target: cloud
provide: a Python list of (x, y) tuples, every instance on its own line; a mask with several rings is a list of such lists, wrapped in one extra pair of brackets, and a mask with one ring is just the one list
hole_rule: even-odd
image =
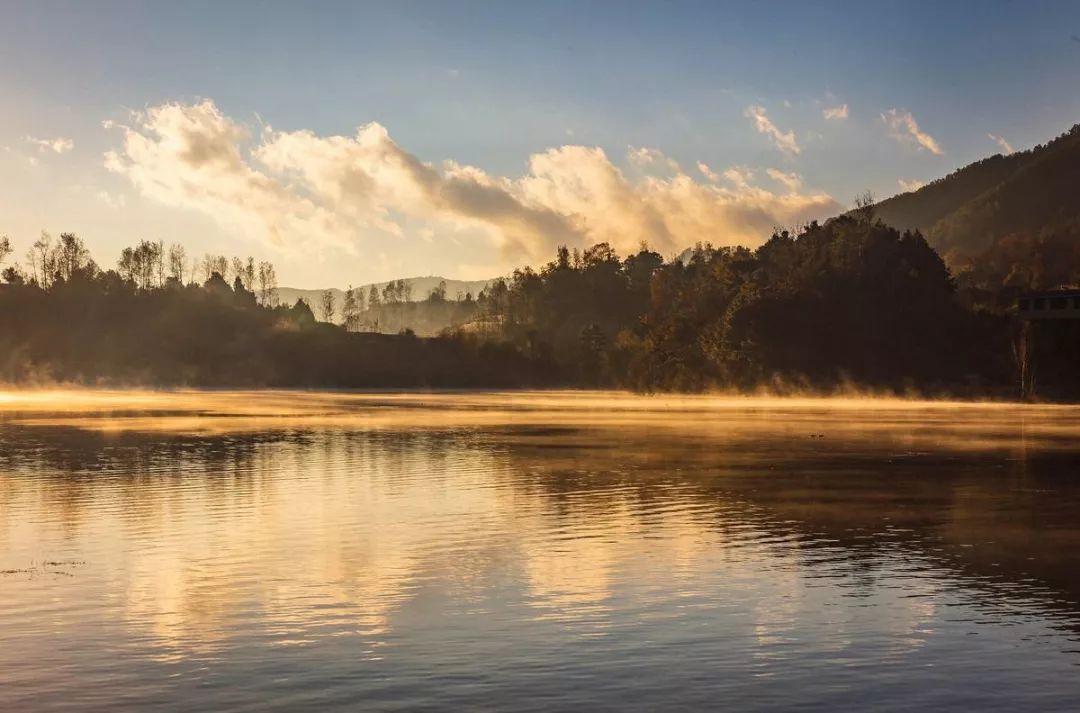
[(944, 152), (934, 138), (920, 129), (916, 120), (910, 112), (893, 108), (881, 114), (881, 118), (888, 128), (893, 138), (903, 143), (915, 143), (920, 149), (924, 149), (935, 155), (942, 155)]
[(72, 139), (61, 137), (46, 139), (26, 136), (24, 140), (28, 143), (38, 148), (39, 152), (51, 151), (57, 154), (62, 154), (68, 152), (73, 149), (74, 143)]
[(676, 174), (681, 172), (681, 168), (677, 162), (669, 158), (657, 149), (645, 147), (634, 147), (629, 147), (627, 157), (629, 162), (637, 168), (643, 170), (649, 170), (653, 168), (661, 168)]
[(917, 179), (908, 180), (902, 179), (898, 179), (898, 184), (903, 192), (912, 192), (922, 188), (925, 184), (925, 182)]
[(747, 166), (738, 165), (728, 168), (721, 175), (737, 189), (742, 190), (748, 190), (753, 177), (753, 172)]
[(849, 114), (848, 104), (844, 103), (833, 107), (827, 107), (823, 109), (823, 117), (827, 120), (844, 120), (848, 118)]
[(757, 105), (750, 105), (744, 112), (745, 116), (752, 119), (757, 131), (770, 137), (776, 147), (782, 152), (793, 155), (798, 155), (801, 151), (796, 139), (794, 131), (781, 132), (769, 118), (764, 107)]
[(123, 195), (114, 195), (104, 190), (96, 192), (95, 197), (110, 208), (118, 209), (126, 206), (126, 201)]
[(1000, 136), (997, 136), (988, 132), (987, 137), (991, 140), (998, 144), (998, 145), (1006, 155), (1013, 153), (1014, 149), (1007, 140)]
[(553, 148), (531, 155), (526, 173), (516, 178), (492, 175), (479, 168), (448, 161), (435, 165), (424, 162), (398, 145), (380, 123), (363, 124), (353, 136), (321, 136), (307, 130), (278, 131), (267, 125), (257, 138), (207, 100), (194, 104), (164, 104), (133, 115), (129, 126), (116, 125), (122, 133), (122, 145), (105, 155), (106, 168), (127, 178), (142, 195), (164, 204), (205, 213), (228, 228), (288, 249), (307, 252), (327, 247), (375, 255), (403, 236), (426, 240), (482, 240), (501, 248), (501, 259), (512, 265), (524, 260), (534, 264), (548, 260), (557, 245), (585, 246), (605, 240), (621, 251), (634, 250), (643, 239), (663, 252), (677, 251), (696, 242), (759, 244), (775, 225), (796, 223), (837, 213), (841, 206), (826, 193), (790, 191), (780, 194), (750, 184), (747, 170), (733, 167), (722, 174), (731, 184), (702, 183), (683, 172), (677, 163), (653, 148), (632, 148), (625, 160), (636, 176), (631, 179), (599, 147), (570, 145)]
[(703, 162), (699, 161), (695, 164), (698, 170), (708, 181), (715, 183), (719, 182), (721, 180), (721, 176), (715, 172), (706, 164)]
[(770, 167), (766, 172), (769, 177), (775, 181), (781, 184), (790, 192), (797, 192), (801, 186), (802, 182), (801, 176), (794, 172), (784, 172)]

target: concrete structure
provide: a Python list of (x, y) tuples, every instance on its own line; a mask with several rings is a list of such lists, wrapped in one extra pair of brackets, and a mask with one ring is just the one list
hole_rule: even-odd
[(1080, 289), (1062, 289), (1050, 291), (1037, 292), (1021, 295), (1017, 303), (1017, 313), (1022, 319), (1031, 320), (1066, 319), (1080, 319)]

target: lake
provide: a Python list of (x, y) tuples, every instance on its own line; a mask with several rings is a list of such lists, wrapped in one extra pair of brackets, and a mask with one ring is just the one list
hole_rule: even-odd
[(381, 394), (189, 392), (17, 391), (0, 393), (0, 710), (425, 711), (890, 710), (1076, 711), (1080, 700), (1080, 407), (883, 400), (633, 396), (614, 393)]

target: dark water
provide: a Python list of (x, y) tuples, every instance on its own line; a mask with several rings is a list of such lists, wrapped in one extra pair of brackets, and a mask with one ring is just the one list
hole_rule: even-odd
[(326, 394), (53, 395), (12, 397), (0, 416), (0, 711), (589, 710), (1079, 710), (1080, 697), (1080, 409), (1059, 407), (955, 406), (901, 403), (638, 398), (598, 395), (335, 396)]

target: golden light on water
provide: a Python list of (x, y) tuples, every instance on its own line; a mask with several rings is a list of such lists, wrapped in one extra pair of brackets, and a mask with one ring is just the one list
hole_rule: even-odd
[(697, 434), (714, 441), (754, 438), (765, 430), (792, 438), (901, 439), (911, 447), (966, 449), (1022, 446), (1034, 443), (1051, 448), (1062, 445), (1080, 431), (1080, 409), (1075, 406), (860, 397), (783, 397), (712, 395), (636, 395), (623, 392), (548, 391), (391, 393), (372, 392), (159, 390), (27, 390), (0, 391), (0, 419), (28, 426), (64, 426), (99, 432), (147, 432), (207, 435), (289, 429), (341, 428), (386, 429), (448, 429), (541, 426), (635, 429), (647, 433)]
[[(1080, 407), (895, 400), (636, 395), (611, 392), (405, 393), (27, 390), (0, 393), (0, 571), (0, 671), (16, 671), (25, 690), (71, 694), (48, 677), (47, 660), (93, 672), (98, 650), (114, 641), (187, 680), (202, 681), (242, 651), (278, 667), (304, 656), (354, 682), (367, 666), (428, 667), (433, 650), (457, 661), (459, 648), (499, 646), (500, 658), (520, 652), (553, 667), (590, 646), (610, 646), (613, 661), (636, 649), (669, 656), (667, 675), (686, 666), (677, 645), (650, 649), (659, 642), (720, 642), (705, 652), (752, 676), (774, 676), (830, 658), (853, 661), (866, 640), (892, 661), (929, 654), (957, 625), (953, 598), (996, 579), (1021, 583), (1030, 637), (1045, 642), (1056, 636), (1042, 618), (1073, 593), (1066, 554), (1080, 547), (1069, 509), (1052, 510), (1062, 481), (1042, 479), (1031, 460), (1074, 448), (1080, 436)], [(1033, 598), (1032, 576), (1065, 583)], [(154, 677), (125, 667), (116, 676)], [(972, 646), (965, 632), (950, 645)], [(93, 689), (95, 678), (71, 683)]]

